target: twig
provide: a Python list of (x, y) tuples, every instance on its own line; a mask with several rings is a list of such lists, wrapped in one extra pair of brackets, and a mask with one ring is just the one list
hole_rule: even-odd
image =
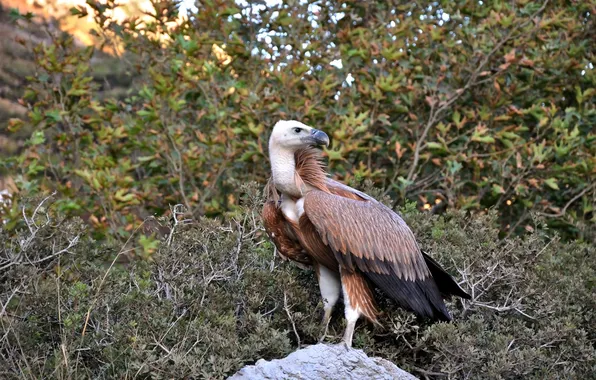
[[(48, 256), (34, 260), (27, 259), (28, 263), (32, 265), (40, 263), (58, 256), (66, 252), (69, 252), (69, 249), (73, 247), (78, 243), (79, 239), (79, 234), (69, 241), (69, 245), (65, 248), (57, 252), (55, 252)], [(3, 271), (11, 267), (11, 266), (23, 263), (23, 260), (14, 260), (0, 267), (0, 271)]]
[(159, 347), (167, 353), (166, 357), (170, 356), (172, 354), (171, 350), (170, 350), (166, 347), (160, 342), (154, 339), (155, 345)]
[(289, 309), (289, 306), (287, 300), (287, 294), (285, 290), (284, 292), (284, 309), (292, 325), (295, 336), (296, 336), (298, 347), (301, 347), (301, 340), (296, 328), (296, 326), (293, 318)]
[(276, 245), (274, 244), (273, 256), (270, 265), (270, 272), (274, 272), (273, 271), (275, 268), (275, 260), (278, 254)]
[(19, 291), (20, 285), (12, 292), (12, 293), (4, 304), (2, 304), (2, 309), (0, 312), (0, 318), (5, 312), (7, 307), (11, 300), (18, 291)]
[(185, 309), (181, 315), (175, 320), (161, 337), (160, 336), (159, 342), (163, 342), (163, 341), (167, 335), (171, 330), (178, 322), (181, 319), (186, 315), (187, 311), (187, 309)]
[(67, 355), (66, 346), (63, 342), (60, 346), (62, 354), (63, 354), (64, 362), (65, 367), (68, 368), (68, 359)]
[(32, 215), (31, 219), (35, 225), (34, 219), (38, 211), (41, 207), (46, 201), (57, 193), (55, 190), (54, 192), (42, 200), (39, 205), (38, 205), (34, 211), (33, 215)]
[[(69, 245), (65, 248), (57, 252), (53, 253), (49, 256), (39, 259), (31, 261), (28, 262), (31, 264), (36, 264), (47, 260), (60, 255), (63, 253), (68, 252), (69, 249), (73, 247), (78, 243), (79, 239), (79, 235), (77, 235), (71, 240), (69, 240)], [(53, 245), (53, 251), (54, 249), (54, 245)]]
[(442, 109), (441, 107), (435, 114), (435, 105), (438, 100), (436, 99), (431, 99), (430, 105), (431, 107), (429, 119), (422, 133), (417, 140), (415, 149), (413, 162), (411, 166), (407, 176), (407, 180), (410, 181), (413, 179), (415, 171), (418, 165), (421, 147), (427, 135), (431, 128), (434, 124), (436, 120), (437, 116)]
[(498, 312), (511, 311), (515, 311), (519, 313), (525, 317), (533, 321), (537, 321), (537, 318), (531, 316), (521, 310), (517, 307), (513, 306), (494, 306), (483, 303), (481, 302), (475, 301), (471, 304), (478, 306), (484, 307)]
[(35, 222), (35, 217), (37, 213), (44, 203), (50, 198), (56, 194), (56, 190), (54, 192), (42, 200), (36, 208), (33, 213), (30, 219), (26, 216), (25, 210), (25, 206), (22, 207), (22, 212), (23, 218), (29, 230), (33, 237), (36, 234), (39, 229), (39, 228)]
[(536, 257), (540, 256), (554, 241), (558, 241), (560, 239), (557, 237), (553, 237), (555, 238), (550, 239), (546, 245), (536, 254)]
[(421, 368), (414, 366), (411, 367), (415, 370), (413, 371), (419, 372), (425, 375), (430, 376), (448, 376), (448, 374), (444, 373), (431, 371), (425, 370)]
[(91, 311), (97, 302), (99, 293), (102, 287), (102, 286), (115, 263), (122, 253), (128, 251), (124, 249), (136, 233), (145, 223), (144, 220), (133, 232), (129, 237), (111, 263), (104, 275), (98, 287), (96, 292), (95, 297), (87, 312), (83, 329), (81, 336), (84, 337), (86, 332), (86, 329), (88, 325)]
[(166, 244), (170, 247), (173, 240), (173, 236), (177, 225), (182, 223), (183, 224), (187, 223), (190, 219), (186, 219), (181, 221), (178, 220), (178, 215), (182, 215), (186, 212), (178, 210), (182, 207), (186, 207), (184, 205), (180, 204), (176, 204), (171, 208), (172, 214), (174, 220), (174, 224), (171, 229), (167, 239)]
[(572, 204), (584, 195), (591, 190), (596, 189), (596, 185), (594, 184), (592, 185), (587, 187), (582, 191), (579, 193), (566, 203), (566, 205), (558, 212), (554, 214), (550, 214), (541, 212), (537, 212), (537, 214), (543, 216), (551, 218), (564, 216), (567, 210), (571, 205)]

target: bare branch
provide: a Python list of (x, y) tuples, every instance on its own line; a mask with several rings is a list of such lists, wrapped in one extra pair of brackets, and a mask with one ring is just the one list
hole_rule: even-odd
[(34, 218), (35, 219), (37, 213), (42, 206), (47, 200), (55, 195), (56, 195), (57, 192), (55, 190), (54, 192), (42, 200), (39, 204), (34, 211), (33, 216), (32, 214), (31, 220), (35, 226)]
[(8, 297), (7, 301), (3, 304), (2, 305), (2, 309), (0, 312), (0, 316), (4, 315), (5, 312), (7, 307), (11, 300), (18, 291), (19, 291), (20, 287), (21, 286), (17, 286), (13, 291), (11, 295)]
[(288, 305), (287, 294), (284, 290), (284, 309), (292, 325), (293, 330), (297, 340), (298, 347), (301, 347), (301, 340), (299, 335), (297, 331), (295, 323), (290, 311), (290, 306)]
[(560, 217), (565, 215), (567, 210), (571, 205), (588, 192), (592, 190), (596, 189), (596, 184), (592, 184), (592, 185), (587, 187), (567, 202), (563, 208), (558, 212), (554, 214), (545, 213), (541, 212), (537, 212), (537, 214), (543, 216), (547, 217), (552, 218)]
[(429, 119), (422, 133), (417, 140), (415, 149), (413, 162), (411, 166), (407, 176), (407, 180), (410, 181), (413, 179), (416, 168), (417, 168), (422, 144), (425, 140), (428, 133), (436, 121), (437, 116), (440, 110), (435, 112), (435, 105), (438, 101), (437, 99), (433, 99), (430, 103), (431, 108), (430, 115)]
[(174, 221), (174, 223), (166, 240), (166, 243), (169, 247), (173, 241), (173, 237), (175, 230), (179, 223), (180, 224), (184, 224), (190, 221), (191, 220), (186, 219), (181, 221), (178, 220), (178, 215), (183, 215), (187, 212), (182, 210), (182, 208), (186, 206), (181, 204), (177, 204), (170, 208), (172, 213), (172, 217)]
[(128, 238), (118, 253), (114, 258), (105, 273), (99, 284), (96, 292), (95, 297), (88, 310), (86, 316), (81, 336), (84, 337), (86, 332), (86, 329), (88, 325), (91, 312), (97, 302), (100, 291), (106, 279), (112, 268), (115, 264), (117, 260), (123, 253), (128, 251), (124, 249), (128, 244), (139, 229), (144, 225), (145, 221), (143, 221), (133, 232)]
[(519, 313), (525, 317), (536, 322), (537, 318), (531, 316), (519, 309), (518, 307), (514, 306), (493, 306), (485, 303), (477, 302), (473, 302), (473, 306), (474, 305), (486, 308), (500, 312), (509, 311), (515, 311)]

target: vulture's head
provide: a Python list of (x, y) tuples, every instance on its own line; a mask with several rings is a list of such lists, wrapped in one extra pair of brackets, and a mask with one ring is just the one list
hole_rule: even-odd
[(306, 125), (300, 122), (292, 120), (281, 120), (276, 123), (273, 129), (269, 142), (270, 149), (280, 149), (294, 152), (300, 149), (315, 146), (329, 146), (329, 138), (327, 134), (319, 130)]

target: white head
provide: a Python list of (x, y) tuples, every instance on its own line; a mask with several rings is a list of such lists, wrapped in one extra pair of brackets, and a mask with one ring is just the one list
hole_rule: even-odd
[(323, 132), (299, 122), (291, 120), (288, 121), (282, 120), (276, 123), (273, 129), (269, 142), (269, 152), (271, 163), (273, 181), (277, 189), (283, 193), (299, 197), (303, 194), (303, 188), (298, 186), (296, 182), (295, 171), (295, 153), (300, 149), (316, 146), (329, 145), (329, 137)]
[(269, 142), (269, 149), (270, 153), (274, 150), (283, 150), (292, 154), (296, 151), (302, 148), (306, 148), (312, 146), (329, 146), (329, 137), (323, 132), (297, 121), (291, 120), (281, 120), (276, 123), (273, 129)]

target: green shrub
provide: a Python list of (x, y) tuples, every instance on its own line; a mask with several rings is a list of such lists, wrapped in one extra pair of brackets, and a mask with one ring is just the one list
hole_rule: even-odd
[[(27, 120), (11, 120), (8, 128), (32, 130), (22, 155), (2, 162), (5, 171), (14, 176), (22, 193), (57, 189), (63, 195), (60, 210), (85, 217), (99, 233), (115, 229), (125, 239), (133, 225), (149, 215), (166, 213), (169, 205), (181, 202), (195, 215), (218, 215), (239, 207), (234, 181), (264, 181), (268, 131), (278, 119), (295, 118), (328, 131), (333, 141), (327, 153), (333, 174), (344, 181), (370, 179), (398, 201), (415, 200), (420, 206), (478, 211), (497, 208), (504, 234), (532, 229), (530, 210), (542, 213), (564, 238), (577, 237), (593, 240), (596, 169), (596, 101), (594, 1), (537, 3), (492, 1), (425, 2), (377, 2), (343, 1), (339, 3), (287, 2), (264, 9), (242, 8), (233, 0), (202, 3), (197, 13), (181, 21), (174, 1), (154, 2), (154, 17), (117, 21), (109, 16), (115, 2), (93, 3), (72, 13), (91, 14), (101, 26), (100, 45), (122, 46), (122, 61), (131, 83), (127, 94), (105, 97), (97, 80), (106, 69), (95, 65), (93, 48), (79, 50), (68, 36), (60, 36), (51, 44), (34, 48), (38, 69), (23, 97), (30, 108)], [(15, 219), (18, 212), (6, 210), (3, 219)]]
[[(155, 378), (222, 378), (262, 357), (268, 359), (285, 356), (300, 344), (315, 344), (321, 332), (322, 307), (314, 275), (275, 258), (273, 247), (264, 234), (258, 215), (261, 199), (250, 190), (236, 221), (225, 223), (205, 218), (191, 224), (176, 224), (173, 234), (167, 234), (150, 259), (119, 263), (125, 247), (93, 241), (82, 228), (81, 220), (55, 218), (56, 205), (40, 208), (35, 217), (26, 212), (29, 227), (14, 238), (2, 229), (0, 255), (0, 367), (4, 378), (30, 377), (125, 378), (137, 376)], [(497, 215), (469, 216), (462, 212), (448, 212), (440, 217), (419, 213), (411, 203), (402, 211), (424, 247), (455, 276), (473, 297), (472, 302), (457, 300), (449, 304), (455, 322), (429, 325), (396, 308), (391, 302), (381, 298), (383, 328), (358, 323), (354, 344), (370, 355), (382, 356), (417, 375), (432, 378), (513, 379), (592, 378), (596, 367), (594, 280), (596, 276), (595, 247), (579, 243), (563, 243), (535, 233), (523, 238), (498, 240)], [(339, 342), (345, 325), (341, 305), (335, 312), (331, 326), (332, 342)]]

